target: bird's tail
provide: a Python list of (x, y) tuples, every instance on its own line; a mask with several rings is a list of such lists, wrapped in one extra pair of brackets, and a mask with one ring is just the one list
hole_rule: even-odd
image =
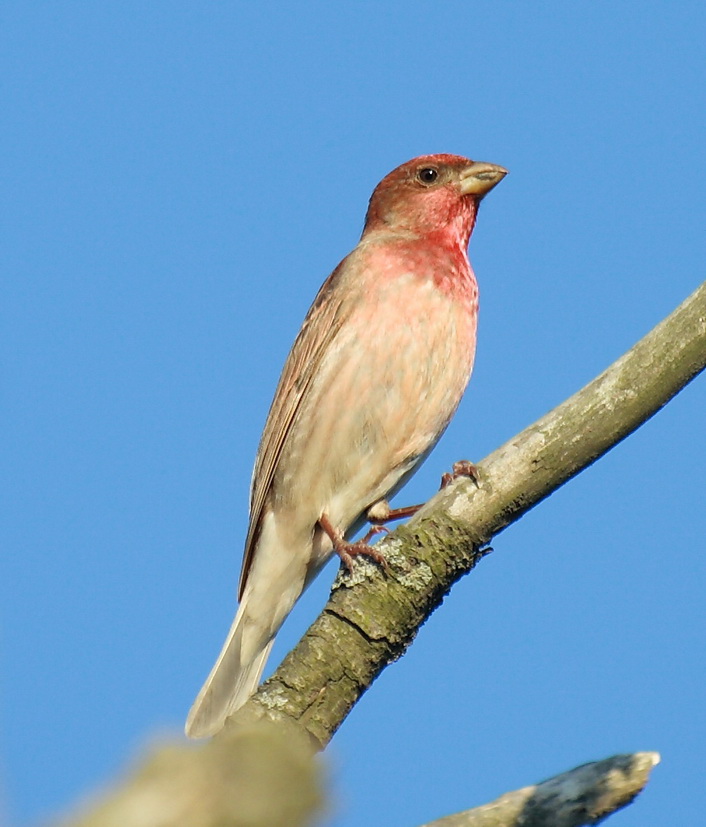
[(227, 717), (236, 711), (256, 690), (273, 643), (275, 638), (266, 639), (249, 655), (243, 651), (253, 647), (243, 647), (243, 636), (246, 631), (248, 618), (245, 612), (247, 601), (243, 601), (236, 615), (223, 648), (213, 668), (189, 712), (185, 727), (186, 735), (192, 738), (200, 738), (213, 735), (221, 729)]
[(197, 738), (212, 735), (221, 729), (227, 717), (236, 711), (256, 690), (275, 636), (305, 586), (312, 549), (310, 532), (301, 532), (301, 536), (282, 535), (277, 521), (271, 512), (264, 516), (257, 547), (241, 599), (240, 605), (220, 655), (188, 714), (185, 730), (188, 736)]

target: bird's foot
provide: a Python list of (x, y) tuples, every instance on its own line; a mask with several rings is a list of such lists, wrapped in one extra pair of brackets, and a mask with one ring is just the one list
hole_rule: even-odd
[(388, 571), (389, 567), (383, 554), (367, 543), (370, 538), (381, 531), (388, 531), (383, 527), (373, 527), (364, 539), (354, 542), (349, 542), (344, 539), (340, 532), (336, 530), (326, 515), (322, 514), (318, 521), (320, 526), (332, 542), (333, 549), (351, 574), (353, 573), (353, 562), (355, 557), (360, 556), (369, 557)]
[(452, 472), (443, 474), (441, 480), (440, 490), (445, 488), (452, 482), (461, 477), (471, 478), (477, 487), (480, 487), (479, 482), (479, 475), (477, 467), (469, 461), (462, 460), (455, 463), (452, 467)]

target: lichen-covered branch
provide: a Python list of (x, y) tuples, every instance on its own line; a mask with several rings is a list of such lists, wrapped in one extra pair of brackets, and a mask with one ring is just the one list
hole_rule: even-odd
[[(405, 652), (425, 618), (438, 606), (455, 581), (472, 569), (494, 536), (649, 419), (706, 366), (706, 283), (600, 377), (479, 463), (480, 485), (461, 479), (438, 494), (408, 523), (380, 543), (390, 567), (386, 572), (359, 558), (353, 576), (339, 575), (327, 606), (292, 653), (287, 657), (274, 675), (209, 744), (201, 747), (171, 747), (146, 761), (119, 787), (70, 825), (85, 827), (145, 827), (250, 825), (309, 824), (319, 793), (314, 779), (301, 784), (305, 800), (268, 788), (262, 807), (280, 800), (282, 821), (270, 811), (260, 820), (242, 821), (244, 794), (237, 792), (243, 778), (249, 787), (251, 762), (241, 740), (258, 718), (277, 722), (288, 746), (306, 739), (307, 749), (323, 747), (382, 668)], [(312, 771), (295, 756), (293, 773), (313, 779)], [(524, 827), (559, 822), (523, 821)], [(279, 777), (287, 780), (288, 770), (274, 768)]]
[(660, 759), (657, 752), (643, 752), (632, 754), (617, 755), (604, 760), (583, 765), (535, 785), (505, 794), (491, 803), (427, 823), (424, 827), (580, 827), (597, 823), (612, 813), (630, 804), (647, 784), (650, 772)]
[(595, 380), (483, 460), (478, 466), (480, 483), (462, 479), (437, 494), (408, 524), (399, 528), (378, 545), (390, 565), (387, 572), (359, 559), (354, 576), (339, 575), (325, 610), (271, 678), (234, 717), (243, 720), (261, 716), (298, 721), (320, 747), (325, 745), (364, 691), (385, 666), (399, 657), (410, 644), (420, 626), (440, 603), (455, 581), (473, 568), (494, 536), (627, 436), (661, 408), (706, 366), (706, 282), (669, 316)]

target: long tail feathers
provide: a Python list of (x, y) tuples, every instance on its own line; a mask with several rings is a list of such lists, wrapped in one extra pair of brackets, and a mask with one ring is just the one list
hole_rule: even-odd
[(198, 738), (213, 735), (221, 729), (227, 717), (237, 710), (256, 690), (275, 636), (304, 588), (311, 569), (312, 541), (309, 531), (303, 531), (293, 537), (290, 532), (282, 536), (273, 512), (267, 512), (263, 518), (261, 532), (238, 610), (220, 655), (188, 714), (185, 730), (188, 736)]
[(220, 655), (188, 714), (185, 729), (186, 736), (193, 738), (209, 737), (221, 729), (227, 717), (237, 710), (255, 691), (258, 685), (267, 659), (274, 641), (270, 639), (246, 662), (242, 661), (242, 640), (245, 627), (245, 616), (241, 605)]

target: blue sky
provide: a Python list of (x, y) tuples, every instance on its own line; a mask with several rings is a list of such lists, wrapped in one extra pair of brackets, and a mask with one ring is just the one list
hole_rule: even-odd
[[(3, 336), (2, 748), (0, 782), (8, 823), (25, 826), (63, 810), (116, 773), (149, 739), (181, 731), (185, 713), (216, 655), (234, 611), (252, 460), (281, 365), (318, 285), (358, 239), (370, 191), (388, 170), (422, 152), (453, 152), (507, 166), (511, 174), (484, 202), (470, 251), (482, 293), (477, 371), (457, 416), (437, 450), (401, 496), (400, 503), (426, 500), (456, 458), (480, 459), (590, 380), (681, 302), (705, 278), (706, 12), (700, 3), (513, 2), (167, 3), (7, 2), (0, 13), (4, 127), (0, 132), (2, 166)], [(628, 750), (659, 750), (664, 757), (646, 793), (613, 821), (617, 826), (703, 822), (705, 499), (704, 494), (706, 381), (701, 377), (635, 435), (508, 530), (423, 629), (406, 657), (383, 674), (340, 730), (329, 750), (332, 825), (415, 825), (583, 763)], [(275, 645), (271, 667), (287, 652), (324, 602), (335, 569), (328, 567), (300, 604)]]

